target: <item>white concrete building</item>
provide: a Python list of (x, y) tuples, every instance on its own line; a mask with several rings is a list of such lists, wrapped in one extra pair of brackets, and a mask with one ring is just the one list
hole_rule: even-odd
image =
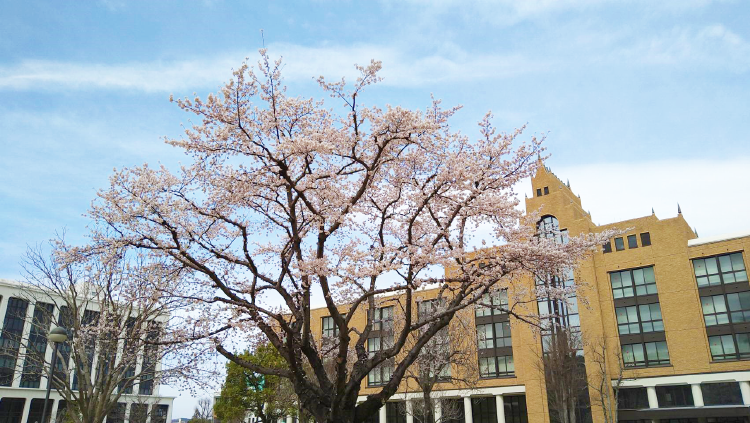
[[(39, 377), (31, 377), (24, 375), (26, 354), (25, 349), (27, 343), (14, 341), (20, 335), (21, 339), (28, 340), (30, 335), (34, 313), (37, 306), (28, 296), (29, 286), (15, 281), (0, 279), (0, 423), (40, 423), (47, 385), (47, 376), (45, 372)], [(163, 423), (170, 422), (174, 397), (160, 396), (158, 385), (145, 383), (134, 386), (133, 394), (124, 394), (116, 412), (106, 419), (106, 423), (123, 423), (127, 422), (140, 423)], [(50, 396), (50, 409), (46, 412), (54, 423), (66, 405), (61, 396), (53, 389)], [(53, 346), (50, 342), (45, 351), (45, 362), (51, 362)], [(130, 419), (131, 413), (135, 411), (148, 416), (145, 422), (140, 419)], [(51, 326), (55, 327), (59, 322), (59, 312), (55, 307)], [(98, 360), (98, 355), (94, 354), (94, 360)]]

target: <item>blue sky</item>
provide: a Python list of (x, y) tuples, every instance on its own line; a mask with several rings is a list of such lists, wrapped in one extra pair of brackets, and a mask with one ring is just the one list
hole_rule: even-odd
[[(2, 0), (0, 8), (0, 277), (19, 278), (21, 257), (27, 245), (43, 242), (64, 228), (72, 242), (82, 242), (88, 222), (83, 215), (113, 169), (145, 163), (175, 166), (186, 156), (161, 142), (164, 136), (176, 137), (189, 118), (167, 99), (216, 91), (246, 56), (254, 62), (263, 39), (272, 56), (284, 56), (286, 81), (292, 94), (323, 97), (312, 78), (321, 74), (331, 78), (355, 75), (353, 64), (382, 59), (384, 82), (369, 91), (369, 103), (425, 107), (432, 93), (449, 105), (464, 105), (452, 124), (469, 134), (476, 134), (475, 124), (488, 109), (494, 112), (498, 127), (510, 130), (528, 122), (528, 134), (547, 134), (548, 163), (560, 178), (569, 180), (598, 224), (645, 215), (654, 207), (659, 217), (672, 217), (679, 202), (687, 219), (703, 237), (750, 228), (746, 217), (750, 201), (743, 189), (750, 180), (750, 100), (750, 3), (742, 1), (682, 0), (478, 0), (268, 1), (264, 2), (196, 1), (98, 1), (78, 2)], [(188, 416), (193, 410), (181, 401), (175, 415)]]

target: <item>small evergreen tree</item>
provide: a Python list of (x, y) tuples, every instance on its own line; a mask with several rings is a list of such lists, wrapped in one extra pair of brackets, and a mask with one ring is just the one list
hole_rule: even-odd
[[(283, 416), (296, 414), (296, 398), (287, 379), (271, 375), (264, 375), (253, 372), (233, 361), (226, 363), (227, 375), (219, 396), (214, 407), (215, 416), (223, 423), (233, 423), (244, 422), (248, 413), (252, 413), (256, 417), (260, 418), (263, 423), (274, 423)], [(285, 362), (276, 349), (271, 344), (262, 344), (251, 353), (247, 351), (237, 356), (242, 360), (257, 366), (262, 366), (268, 368), (285, 368)]]

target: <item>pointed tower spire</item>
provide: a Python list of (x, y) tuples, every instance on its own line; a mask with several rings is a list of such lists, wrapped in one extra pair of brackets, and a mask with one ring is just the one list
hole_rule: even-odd
[(698, 236), (698, 235), (696, 227), (694, 227), (694, 233), (696, 236), (697, 238)]
[(678, 214), (681, 214), (682, 213), (681, 208), (678, 202)]
[(570, 187), (569, 178), (568, 180), (567, 178), (566, 183), (566, 185), (569, 189)]
[(652, 209), (652, 215), (656, 214), (655, 213), (653, 206)]

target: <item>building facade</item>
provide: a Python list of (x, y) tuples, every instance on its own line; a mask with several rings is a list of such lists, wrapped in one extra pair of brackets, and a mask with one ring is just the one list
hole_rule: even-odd
[[(51, 362), (54, 347), (47, 340), (45, 331), (40, 331), (38, 326), (31, 323), (41, 321), (40, 314), (51, 313), (51, 328), (60, 322), (59, 309), (46, 302), (36, 301), (29, 294), (30, 287), (18, 282), (0, 279), (0, 362), (0, 423), (36, 423), (41, 421), (48, 379), (45, 372), (31, 371), (34, 366), (39, 366), (25, 350), (33, 345), (45, 358), (45, 362)], [(141, 384), (129, 394), (123, 394), (117, 407), (106, 419), (107, 423), (137, 422), (142, 423), (165, 423), (171, 421), (173, 397), (160, 396), (159, 385), (150, 380)], [(53, 389), (50, 395), (47, 421), (56, 422), (62, 421), (63, 412), (66, 406), (64, 399)], [(73, 358), (69, 355), (69, 366), (73, 365)], [(99, 360), (98, 354), (93, 354), (93, 360)], [(91, 368), (97, 368), (95, 361)], [(48, 296), (52, 302), (54, 296)], [(157, 362), (157, 371), (161, 365)], [(70, 381), (75, 385), (76, 381)]]
[[(604, 225), (595, 225), (576, 194), (552, 172), (542, 167), (531, 181), (534, 196), (526, 199), (526, 211), (539, 211), (538, 235), (555, 237), (557, 242), (566, 242), (569, 236), (615, 229), (622, 232), (556, 284), (566, 286), (574, 281), (579, 287), (564, 301), (530, 297), (525, 302), (532, 312), (551, 316), (577, 339), (580, 360), (589, 384), (577, 405), (576, 422), (605, 422), (606, 405), (596, 387), (598, 379), (618, 388), (617, 410), (619, 422), (707, 423), (750, 422), (750, 285), (747, 274), (750, 245), (750, 233), (699, 239), (679, 212), (674, 218), (658, 219), (655, 214)], [(497, 310), (478, 308), (467, 312), (475, 330), (473, 335), (479, 378), (472, 388), (449, 383), (438, 383), (433, 394), (443, 400), (436, 405), (436, 415), (440, 417), (442, 406), (461, 406), (461, 415), (452, 417), (449, 423), (545, 423), (558, 420), (542, 359), (554, 334), (541, 332)], [(422, 395), (415, 385), (403, 381), (399, 391), (370, 421), (381, 423), (415, 423), (419, 418), (399, 410), (412, 408)], [(393, 311), (384, 306), (373, 313), (374, 330), (366, 344), (374, 352), (389, 342), (388, 325), (393, 318)], [(313, 311), (312, 329), (316, 337), (334, 336), (336, 328), (324, 308)], [(393, 368), (387, 363), (371, 373), (363, 387), (362, 398), (389, 380)], [(529, 280), (492, 299), (501, 304), (522, 294), (511, 291), (532, 292), (535, 281)], [(352, 324), (364, 326), (366, 315), (352, 317)], [(431, 291), (425, 291), (423, 297), (429, 299)]]

